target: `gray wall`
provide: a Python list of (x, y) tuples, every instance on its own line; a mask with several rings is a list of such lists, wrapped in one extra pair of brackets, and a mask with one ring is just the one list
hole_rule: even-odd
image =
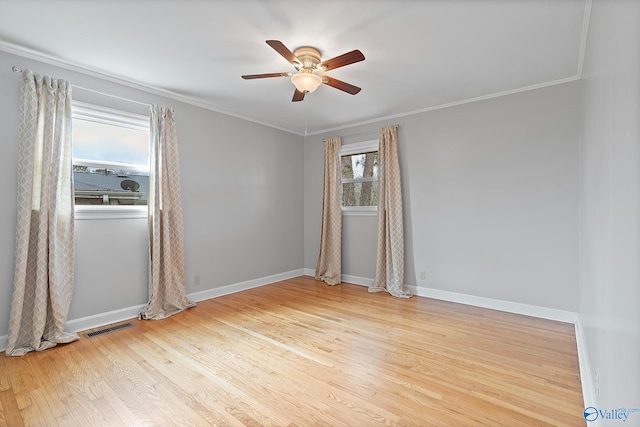
[[(611, 1), (598, 0), (593, 3), (583, 78), (583, 116), (581, 158), (581, 193), (580, 198), (581, 220), (579, 309), (581, 321), (585, 332), (592, 378), (599, 377), (600, 391), (597, 402), (602, 408), (640, 407), (640, 26), (640, 2), (627, 0)], [(633, 414), (633, 424), (640, 423), (640, 414)]]
[[(577, 312), (578, 176), (579, 83), (570, 83), (424, 113), (395, 120), (336, 131), (330, 135), (344, 136), (343, 145), (377, 137), (377, 129), (385, 125), (399, 124), (399, 149), (405, 222), (405, 284)], [(323, 140), (328, 134), (305, 138), (305, 268), (315, 269), (319, 241), (323, 162)], [(376, 235), (375, 217), (344, 217), (343, 236), (343, 274), (371, 278), (374, 273)], [(418, 280), (420, 271), (425, 271), (425, 280)]]
[[(179, 142), (185, 237), (186, 272), (189, 294), (300, 269), (303, 264), (303, 154), (302, 137), (224, 115), (92, 76), (0, 52), (0, 141), (3, 151), (0, 161), (0, 231), (3, 237), (0, 242), (0, 337), (7, 334), (10, 302), (13, 286), (18, 124), (20, 76), (10, 71), (13, 65), (70, 81), (76, 85), (143, 102), (168, 105), (175, 108)], [(112, 219), (108, 220), (76, 220), (76, 272), (74, 296), (69, 316), (70, 320), (144, 304), (147, 298), (147, 228), (145, 219)], [(135, 111), (147, 108), (74, 89), (74, 97)], [(201, 275), (201, 285), (193, 285), (193, 275)]]

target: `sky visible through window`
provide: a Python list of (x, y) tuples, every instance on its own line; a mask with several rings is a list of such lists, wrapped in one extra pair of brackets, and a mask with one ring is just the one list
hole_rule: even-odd
[(148, 165), (149, 153), (149, 132), (141, 130), (127, 128), (85, 120), (75, 119), (73, 123), (72, 137), (73, 143), (73, 157), (79, 159), (123, 163), (139, 165)]

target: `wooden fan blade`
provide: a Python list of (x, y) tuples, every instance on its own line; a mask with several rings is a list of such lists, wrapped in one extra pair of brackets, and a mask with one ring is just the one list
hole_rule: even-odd
[(305, 96), (305, 93), (300, 91), (297, 89), (296, 88), (293, 96), (292, 101), (293, 102), (298, 102), (303, 100)]
[(352, 51), (344, 54), (334, 58), (321, 62), (319, 66), (325, 67), (325, 71), (331, 70), (358, 62), (363, 61), (365, 58), (361, 51), (357, 50)]
[(266, 43), (270, 46), (275, 50), (288, 61), (293, 64), (299, 61), (295, 55), (281, 42), (277, 40), (266, 40)]
[(281, 77), (287, 77), (291, 75), (291, 73), (287, 72), (281, 72), (279, 73), (255, 74), (251, 75), (243, 75), (242, 78), (245, 79), (258, 79), (262, 78)]
[(361, 88), (339, 80), (325, 75), (323, 78), (323, 83), (327, 85), (343, 91), (352, 95), (354, 95), (361, 91)]

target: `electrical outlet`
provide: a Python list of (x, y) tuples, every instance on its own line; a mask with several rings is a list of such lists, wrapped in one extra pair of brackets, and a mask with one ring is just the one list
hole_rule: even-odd
[(421, 270), (419, 276), (420, 280), (426, 280), (426, 274), (424, 270)]
[(195, 275), (194, 278), (194, 285), (200, 285), (201, 281), (200, 280), (200, 275)]

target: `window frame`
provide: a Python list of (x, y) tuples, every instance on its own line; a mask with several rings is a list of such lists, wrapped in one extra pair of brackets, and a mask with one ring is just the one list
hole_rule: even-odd
[[(72, 119), (84, 120), (136, 130), (143, 130), (151, 133), (149, 116), (129, 112), (73, 100), (72, 105)], [(144, 205), (75, 205), (75, 194), (74, 196), (74, 218), (80, 220), (115, 219), (131, 219), (148, 218), (148, 206)], [(150, 165), (134, 165), (115, 162), (97, 162), (93, 160), (72, 158), (73, 165), (96, 167), (106, 167), (127, 169), (145, 172), (149, 172)]]
[[(377, 206), (342, 206), (342, 191), (344, 183), (357, 182), (378, 182), (378, 178), (370, 177), (365, 178), (343, 179), (342, 174), (340, 171), (340, 202), (342, 215), (351, 216), (377, 216), (378, 210)], [(362, 154), (372, 152), (379, 152), (379, 141), (377, 139), (342, 145), (341, 146), (338, 160), (340, 164), (341, 157), (347, 155)]]

